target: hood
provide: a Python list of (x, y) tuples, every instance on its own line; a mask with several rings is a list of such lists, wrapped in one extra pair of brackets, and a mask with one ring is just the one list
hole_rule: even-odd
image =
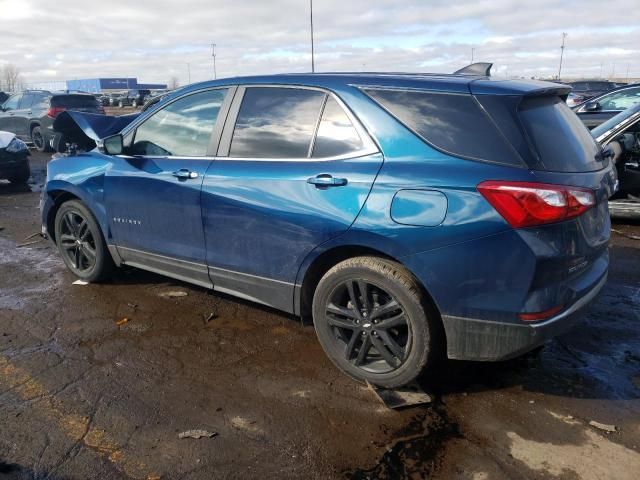
[(0, 149), (5, 149), (11, 142), (16, 136), (12, 133), (4, 131), (0, 131)]
[(100, 114), (87, 113), (72, 111), (64, 111), (57, 116), (53, 124), (53, 129), (57, 132), (65, 134), (75, 134), (81, 132), (92, 140), (97, 141), (119, 132), (139, 116), (138, 113), (120, 116), (111, 116)]

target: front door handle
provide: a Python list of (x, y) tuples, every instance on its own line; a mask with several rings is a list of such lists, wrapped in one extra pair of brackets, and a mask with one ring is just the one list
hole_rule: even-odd
[(344, 186), (348, 184), (348, 180), (345, 178), (336, 178), (331, 175), (327, 174), (322, 174), (315, 177), (312, 177), (307, 180), (307, 183), (314, 185), (319, 188), (322, 188), (338, 186)]
[(172, 175), (177, 178), (183, 180), (190, 179), (194, 179), (198, 177), (198, 173), (196, 172), (191, 171), (187, 169), (182, 169), (172, 172)]

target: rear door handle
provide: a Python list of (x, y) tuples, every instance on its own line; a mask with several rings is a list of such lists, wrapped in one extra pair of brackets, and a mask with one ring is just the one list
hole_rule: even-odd
[(190, 179), (194, 179), (198, 177), (198, 173), (196, 172), (190, 171), (187, 169), (182, 169), (172, 172), (172, 175), (177, 178), (183, 180)]
[(336, 178), (331, 175), (327, 174), (322, 174), (315, 177), (312, 177), (307, 180), (307, 183), (314, 185), (319, 188), (325, 187), (344, 186), (348, 184), (348, 180), (345, 178)]

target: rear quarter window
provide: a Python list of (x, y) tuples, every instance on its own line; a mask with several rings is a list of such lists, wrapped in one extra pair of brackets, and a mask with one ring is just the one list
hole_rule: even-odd
[(435, 148), (449, 154), (469, 159), (521, 167), (526, 166), (521, 157), (507, 141), (471, 94), (444, 93), (423, 91), (391, 90), (365, 88), (363, 91), (411, 130)]

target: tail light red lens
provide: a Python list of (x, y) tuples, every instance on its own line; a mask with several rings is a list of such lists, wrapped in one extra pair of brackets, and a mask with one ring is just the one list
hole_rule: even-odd
[(58, 114), (59, 114), (66, 110), (64, 107), (50, 107), (47, 113), (47, 116), (51, 118), (56, 118)]
[(483, 196), (505, 219), (515, 229), (559, 222), (579, 216), (594, 206), (596, 202), (594, 192), (589, 189), (551, 184), (524, 182), (486, 181), (478, 185), (478, 190)]
[(520, 313), (518, 316), (521, 320), (526, 321), (538, 321), (547, 319), (558, 313), (563, 309), (564, 305), (560, 305), (541, 312), (525, 313)]

